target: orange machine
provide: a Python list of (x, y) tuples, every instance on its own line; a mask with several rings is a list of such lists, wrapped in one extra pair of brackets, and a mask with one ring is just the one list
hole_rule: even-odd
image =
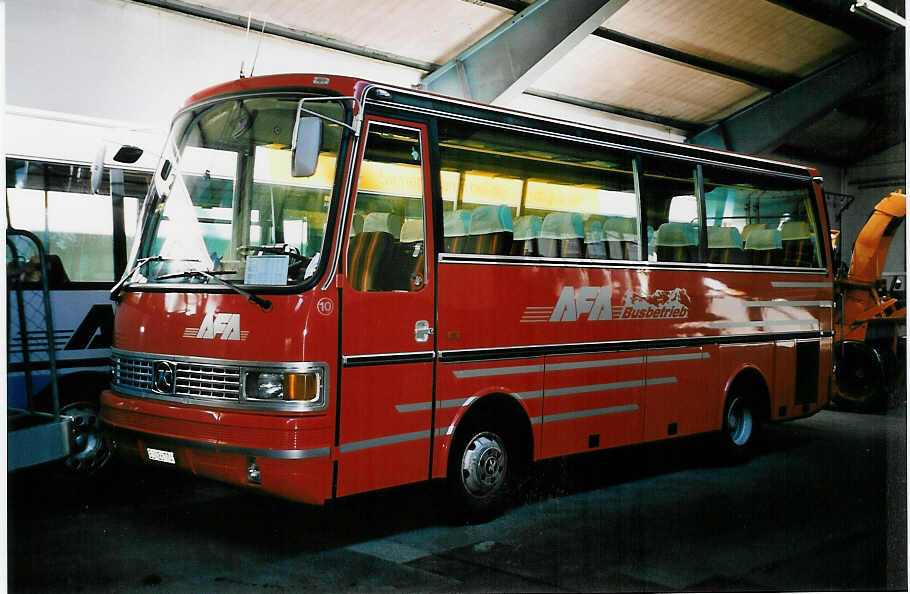
[(876, 286), (881, 278), (891, 241), (906, 214), (906, 196), (900, 190), (893, 192), (878, 203), (855, 242), (848, 276), (836, 280), (835, 323), (835, 387), (831, 398), (838, 405), (861, 410), (874, 410), (882, 407), (899, 371), (898, 360), (898, 326), (906, 320), (906, 308), (899, 305), (897, 299), (883, 294)]

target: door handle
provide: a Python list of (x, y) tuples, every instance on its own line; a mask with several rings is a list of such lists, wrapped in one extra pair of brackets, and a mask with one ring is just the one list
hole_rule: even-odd
[(415, 341), (420, 343), (427, 342), (430, 335), (434, 334), (434, 329), (429, 326), (429, 322), (425, 320), (421, 320), (416, 322), (414, 330)]

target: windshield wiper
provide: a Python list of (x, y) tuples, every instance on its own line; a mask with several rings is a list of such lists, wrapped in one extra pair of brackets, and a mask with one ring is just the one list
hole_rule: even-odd
[(254, 294), (239, 287), (231, 282), (216, 276), (218, 274), (232, 273), (232, 271), (209, 271), (196, 269), (186, 271), (158, 276), (155, 280), (163, 280), (177, 278), (199, 277), (217, 281), (219, 283), (230, 288), (235, 292), (245, 297), (251, 302), (256, 304), (264, 310), (268, 311), (272, 305), (271, 301)]
[(138, 259), (136, 263), (121, 279), (110, 291), (110, 299), (114, 301), (119, 301), (121, 295), (122, 289), (135, 272), (148, 263), (153, 262), (177, 261), (184, 262), (199, 262), (199, 260), (195, 259), (166, 258), (160, 255)]

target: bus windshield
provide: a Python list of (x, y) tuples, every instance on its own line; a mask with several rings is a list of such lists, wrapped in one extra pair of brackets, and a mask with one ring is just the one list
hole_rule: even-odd
[[(145, 214), (147, 219), (135, 261), (148, 261), (133, 271), (129, 283), (210, 283), (212, 274), (237, 285), (296, 285), (312, 277), (318, 268), (333, 190), (343, 127), (324, 119), (317, 167), (310, 177), (291, 177), (291, 140), (298, 112), (299, 95), (239, 96), (205, 104), (185, 110), (176, 118), (156, 172)], [(344, 121), (344, 108), (338, 101), (308, 102), (307, 109), (337, 121)], [(209, 276), (193, 272), (206, 271)]]

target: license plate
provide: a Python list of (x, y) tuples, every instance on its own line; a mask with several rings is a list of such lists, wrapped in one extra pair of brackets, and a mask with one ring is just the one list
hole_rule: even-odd
[(169, 451), (150, 448), (147, 448), (147, 455), (150, 460), (160, 462), (171, 464), (176, 464), (175, 456), (173, 452)]

